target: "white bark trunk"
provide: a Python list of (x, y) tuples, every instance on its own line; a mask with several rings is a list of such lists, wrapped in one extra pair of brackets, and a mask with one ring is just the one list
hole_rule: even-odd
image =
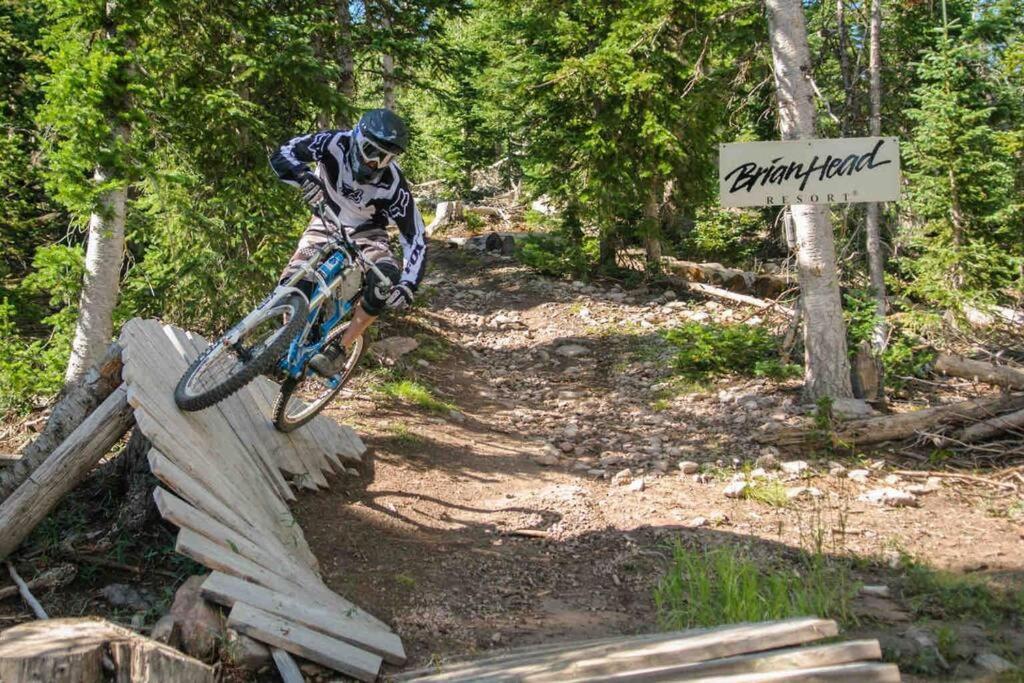
[[(78, 320), (65, 380), (69, 384), (77, 384), (88, 370), (101, 359), (111, 341), (113, 333), (113, 311), (117, 301), (125, 242), (125, 219), (126, 189), (120, 188), (105, 193), (100, 202), (100, 210), (90, 216), (83, 289), (80, 297)], [(108, 180), (104, 169), (96, 168), (93, 181), (100, 183)]]
[[(796, 231), (798, 268), (804, 317), (805, 373), (805, 397), (813, 401), (823, 397), (842, 398), (852, 397), (852, 392), (832, 227), (826, 205), (793, 205), (791, 211)], [(777, 93), (780, 129), (784, 140), (815, 137), (815, 113), (812, 88), (809, 82), (811, 71), (804, 14), (800, 0), (766, 0)]]
[[(875, 299), (876, 324), (873, 328), (871, 342), (876, 355), (886, 349), (888, 332), (885, 318), (887, 311), (887, 297), (884, 278), (884, 254), (881, 239), (880, 217), (881, 207), (879, 203), (873, 202), (867, 205), (866, 230), (866, 245), (871, 285)], [(881, 20), (881, 0), (872, 0), (870, 32), (870, 56), (869, 60), (870, 82), (870, 135), (881, 136), (881, 47), (880, 42)]]
[[(392, 55), (388, 54), (383, 54), (380, 59), (381, 61), (383, 83), (382, 87), (383, 93), (383, 106), (388, 109), (394, 111), (395, 109), (395, 84), (393, 76), (394, 70), (394, 59)], [(382, 26), (390, 32), (391, 20), (386, 11), (382, 18)]]

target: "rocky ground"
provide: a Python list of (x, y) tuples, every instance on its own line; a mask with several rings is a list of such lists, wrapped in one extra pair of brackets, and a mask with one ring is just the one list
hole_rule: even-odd
[[(920, 600), (901, 593), (907, 559), (1021, 589), (1024, 534), (1019, 500), (1003, 491), (949, 480), (893, 474), (909, 463), (893, 453), (785, 452), (756, 443), (752, 435), (768, 421), (789, 421), (805, 413), (796, 385), (724, 377), (690, 392), (676, 383), (660, 331), (685, 320), (760, 323), (752, 312), (660, 288), (627, 290), (614, 283), (595, 285), (545, 278), (505, 257), (435, 246), (425, 289), (428, 304), (381, 328), (383, 337), (412, 337), (420, 345), (385, 376), (374, 361), (330, 415), (357, 428), (372, 451), (372, 465), (363, 478), (344, 480), (330, 492), (300, 498), (298, 517), (333, 587), (396, 624), (416, 665), (441, 657), (550, 640), (654, 630), (658, 622), (651, 590), (663, 574), (675, 541), (692, 548), (739, 543), (765, 559), (791, 558), (813, 550), (857, 557), (858, 580), (877, 587), (854, 602), (859, 624), (851, 629), (881, 637), (891, 657), (929, 676), (971, 677), (1000, 666), (984, 654), (1013, 658), (1024, 651), (1020, 622), (922, 614)], [(424, 407), (380, 394), (380, 383), (397, 375), (431, 388), (446, 405)]]

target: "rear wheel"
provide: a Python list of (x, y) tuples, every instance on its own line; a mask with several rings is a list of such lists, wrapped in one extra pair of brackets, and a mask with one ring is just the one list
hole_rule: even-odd
[(258, 375), (270, 370), (287, 349), (289, 344), (303, 329), (308, 311), (308, 302), (300, 294), (292, 294), (265, 310), (243, 333), (238, 342), (230, 346), (219, 340), (210, 345), (192, 364), (181, 378), (175, 390), (175, 401), (180, 410), (197, 411), (214, 405), (239, 390)]
[[(363, 354), (365, 337), (360, 335), (354, 342), (346, 358), (344, 367), (332, 378), (325, 378), (309, 370), (304, 377), (297, 379), (289, 377), (282, 383), (280, 392), (275, 403), (273, 421), (276, 428), (283, 432), (290, 432), (312, 420), (341, 390), (353, 374)], [(350, 323), (346, 323), (337, 327), (330, 332), (327, 339), (328, 344), (340, 339)]]

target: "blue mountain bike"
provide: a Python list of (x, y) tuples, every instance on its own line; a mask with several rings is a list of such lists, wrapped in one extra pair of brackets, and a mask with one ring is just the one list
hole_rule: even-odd
[[(367, 270), (376, 273), (379, 298), (386, 298), (393, 284), (352, 242), (336, 216), (324, 203), (314, 210), (324, 223), (336, 227), (334, 236), (297, 273), (281, 284), (249, 314), (203, 351), (181, 377), (175, 390), (175, 402), (183, 411), (197, 411), (214, 405), (236, 392), (262, 373), (280, 381), (280, 390), (274, 405), (273, 423), (279, 431), (289, 432), (308, 422), (332, 400), (351, 377), (364, 351), (364, 340), (361, 335), (352, 345), (343, 368), (332, 377), (324, 377), (307, 367), (312, 357), (343, 335), (349, 324), (347, 319), (363, 290)], [(316, 283), (309, 299), (296, 285), (307, 277)]]

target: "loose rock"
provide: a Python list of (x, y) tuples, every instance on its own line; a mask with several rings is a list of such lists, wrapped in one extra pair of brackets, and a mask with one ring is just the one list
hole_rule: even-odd
[(793, 475), (799, 474), (809, 468), (808, 462), (801, 460), (782, 462), (780, 467), (783, 472)]
[(181, 635), (181, 643), (183, 651), (192, 656), (200, 659), (209, 660), (216, 654), (217, 645), (225, 636), (224, 621), (220, 613), (201, 597), (200, 588), (206, 576), (197, 575), (189, 578), (176, 592), (170, 613), (179, 627)]
[(679, 470), (685, 475), (693, 474), (699, 471), (699, 464), (693, 461), (683, 461), (678, 464)]
[(749, 486), (747, 482), (743, 480), (732, 481), (729, 485), (727, 485), (723, 491), (723, 496), (730, 498), (742, 498)]
[(892, 507), (915, 507), (919, 505), (917, 498), (911, 493), (902, 490), (891, 488), (882, 488), (869, 491), (858, 497), (857, 499), (879, 505), (883, 504)]

